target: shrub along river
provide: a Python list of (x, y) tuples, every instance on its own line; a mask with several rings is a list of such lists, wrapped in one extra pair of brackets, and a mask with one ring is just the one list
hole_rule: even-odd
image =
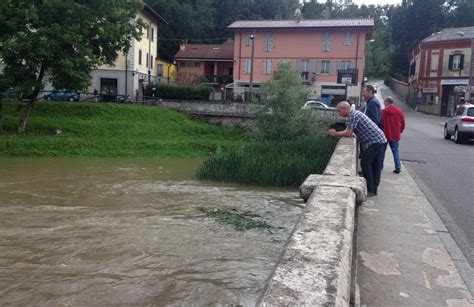
[[(111, 159), (29, 158), (0, 158), (0, 305), (94, 305), (117, 304), (185, 305), (191, 306), (230, 304), (254, 305), (273, 269), (293, 228), (303, 209), (296, 190), (268, 188), (197, 181), (192, 178), (200, 160)], [(224, 222), (235, 219), (218, 218), (223, 211), (231, 216), (248, 218), (265, 227), (240, 230)]]

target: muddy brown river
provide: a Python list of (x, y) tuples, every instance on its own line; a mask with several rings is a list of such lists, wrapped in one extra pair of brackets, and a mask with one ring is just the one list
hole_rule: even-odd
[[(254, 306), (281, 253), (286, 242), (302, 211), (302, 203), (296, 190), (257, 187), (197, 181), (192, 177), (200, 160), (110, 159), (0, 158), (0, 305), (85, 306), (96, 305), (213, 306), (237, 305)], [(270, 229), (256, 229), (240, 231), (206, 216), (200, 208), (247, 211), (260, 215), (261, 220), (275, 227)]]

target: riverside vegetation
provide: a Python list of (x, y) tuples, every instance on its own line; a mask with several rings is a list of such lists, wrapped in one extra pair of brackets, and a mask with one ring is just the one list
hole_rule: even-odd
[(265, 105), (256, 108), (254, 114), (257, 119), (257, 126), (253, 134), (254, 142), (228, 150), (220, 150), (203, 162), (197, 171), (197, 177), (201, 179), (229, 181), (242, 183), (275, 186), (299, 186), (310, 173), (322, 173), (330, 158), (337, 142), (335, 139), (326, 136), (328, 123), (319, 118), (316, 113), (309, 110), (300, 110), (307, 97), (307, 88), (302, 84), (301, 79), (288, 61), (281, 61), (278, 66), (276, 79), (265, 82), (262, 87), (261, 92), (266, 99)]
[(19, 109), (25, 104), (19, 101), (4, 100), (4, 125), (5, 133), (0, 136), (0, 156), (47, 156), (76, 157), (140, 157), (181, 158), (204, 157), (214, 152), (219, 148), (223, 150), (246, 144), (248, 138), (245, 130), (237, 128), (226, 128), (193, 120), (184, 114), (168, 109), (153, 107), (110, 104), (55, 102), (42, 101), (37, 104), (26, 134), (14, 134), (19, 121)]

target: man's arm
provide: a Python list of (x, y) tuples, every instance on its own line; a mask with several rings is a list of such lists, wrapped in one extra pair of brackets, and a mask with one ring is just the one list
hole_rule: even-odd
[(329, 135), (333, 137), (351, 137), (353, 134), (353, 129), (347, 128), (349, 129), (347, 129), (343, 131), (339, 131), (339, 132), (334, 129), (330, 129), (328, 132)]

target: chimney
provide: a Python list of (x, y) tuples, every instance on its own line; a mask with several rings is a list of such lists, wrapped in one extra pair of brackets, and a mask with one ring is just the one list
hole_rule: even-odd
[(182, 40), (184, 41), (181, 41), (180, 45), (180, 49), (178, 50), (182, 51), (185, 51), (186, 47), (186, 41)]

